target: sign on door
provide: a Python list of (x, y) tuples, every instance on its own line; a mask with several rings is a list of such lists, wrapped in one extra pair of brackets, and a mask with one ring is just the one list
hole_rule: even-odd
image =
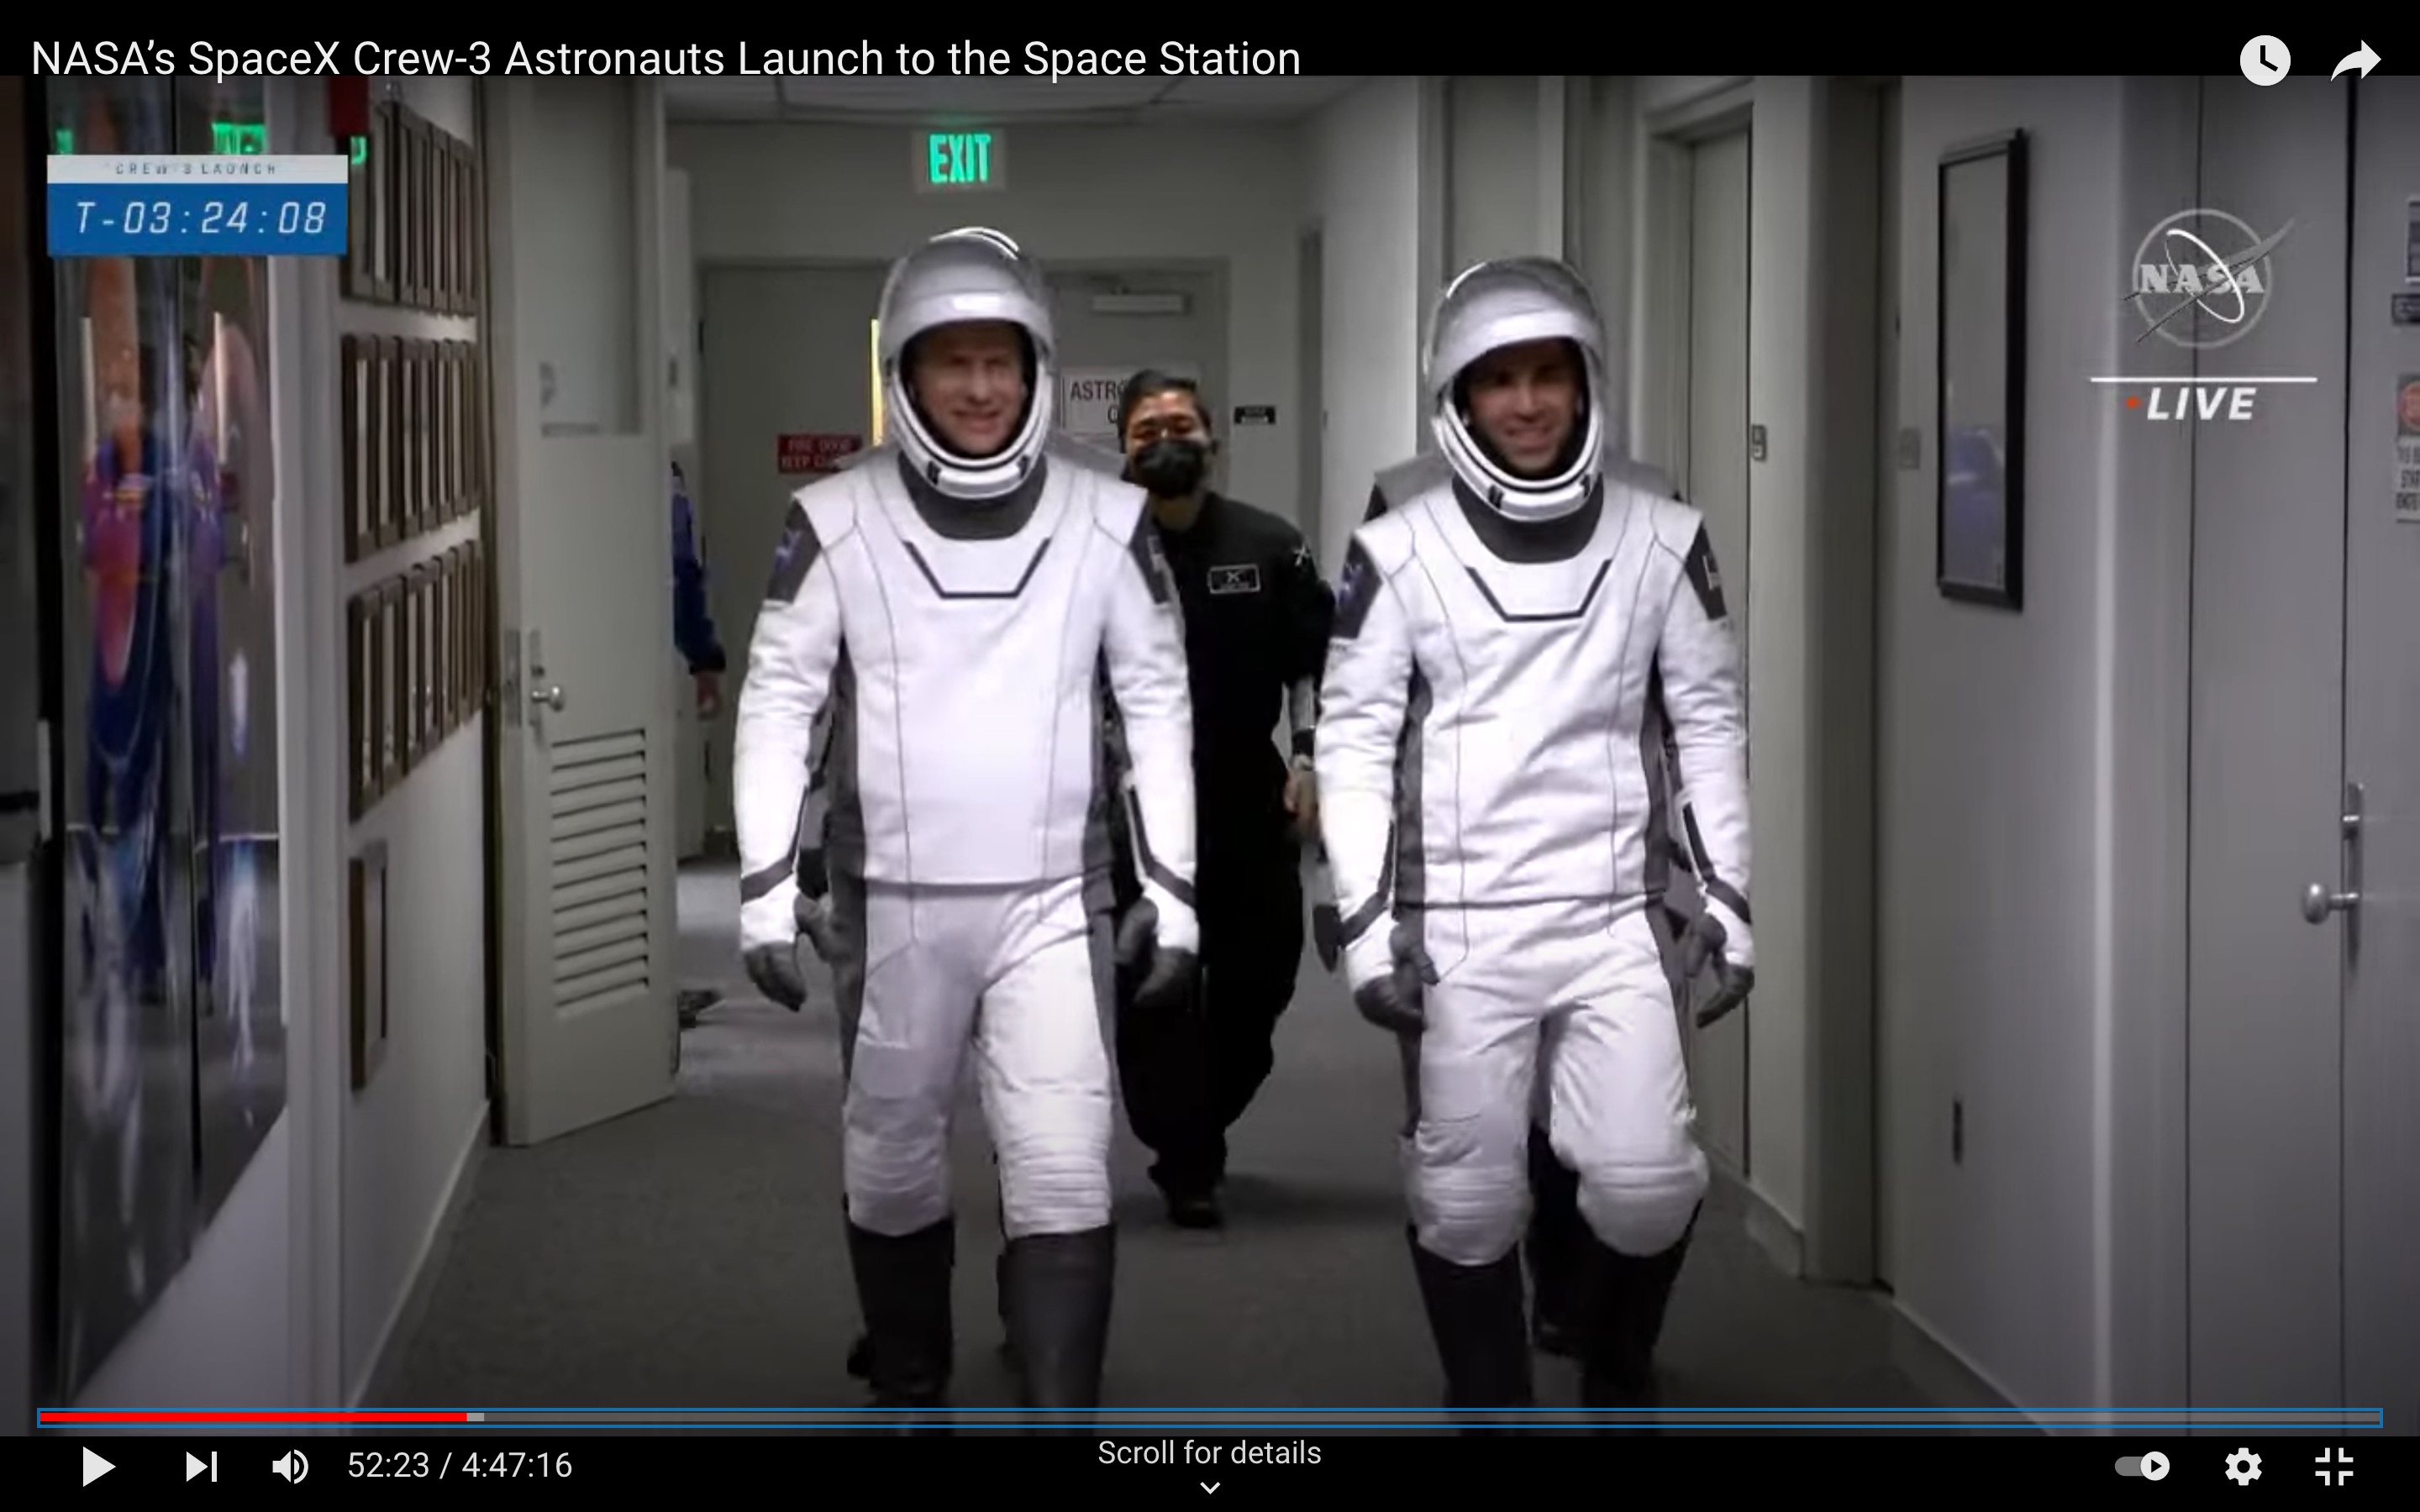
[(1158, 363), (1128, 367), (1090, 367), (1063, 369), (1056, 422), (1058, 428), (1074, 437), (1116, 448), (1123, 442), (1116, 410), (1125, 385), (1143, 365), (1200, 384), (1201, 375), (1197, 364), (1180, 363)]
[(833, 470), (843, 458), (861, 450), (864, 438), (854, 435), (829, 433), (783, 433), (777, 437), (778, 470), (784, 474), (819, 472)]

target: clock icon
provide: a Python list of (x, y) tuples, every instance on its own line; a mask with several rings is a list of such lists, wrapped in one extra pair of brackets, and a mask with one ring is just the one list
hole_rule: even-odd
[(2288, 75), (2291, 63), (2290, 51), (2281, 39), (2271, 36), (2257, 36), (2244, 44), (2240, 56), (2241, 71), (2247, 80), (2256, 85), (2264, 87), (2275, 85)]

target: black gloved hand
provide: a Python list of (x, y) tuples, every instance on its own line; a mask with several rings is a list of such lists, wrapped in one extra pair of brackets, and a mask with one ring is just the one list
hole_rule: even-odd
[(1156, 941), (1157, 912), (1147, 899), (1133, 903), (1118, 924), (1114, 958), (1121, 980), (1133, 983), (1129, 1001), (1144, 1012), (1187, 1012), (1196, 1004), (1199, 971), (1198, 957), (1191, 951), (1164, 949)]
[(1710, 1026), (1744, 1004), (1754, 986), (1754, 969), (1731, 965), (1726, 955), (1727, 931), (1709, 910), (1700, 908), (1681, 937), (1682, 964), (1684, 980), (1693, 980), (1711, 964), (1714, 978), (1714, 989), (1695, 1015), (1699, 1027)]
[(1354, 992), (1355, 1007), (1369, 1023), (1401, 1035), (1418, 1035), (1425, 1026), (1424, 989), (1437, 981), (1439, 974), (1420, 943), (1416, 927), (1408, 922), (1396, 924), (1389, 942), (1393, 964), (1388, 975), (1362, 985)]
[(1313, 905), (1311, 916), (1311, 933), (1314, 949), (1324, 969), (1333, 972), (1337, 969), (1342, 952), (1342, 926), (1340, 910), (1333, 903)]
[(828, 895), (812, 895), (801, 889), (795, 906), (794, 916), (800, 934), (827, 965), (836, 964), (839, 958), (840, 942), (833, 922), (830, 901)]
[(795, 1012), (802, 1010), (808, 995), (807, 983), (798, 963), (796, 942), (786, 945), (772, 945), (758, 947), (746, 952), (743, 958), (748, 976), (764, 996)]

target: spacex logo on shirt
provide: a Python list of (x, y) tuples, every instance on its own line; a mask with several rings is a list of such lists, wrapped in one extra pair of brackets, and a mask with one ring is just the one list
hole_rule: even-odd
[(1208, 592), (1213, 595), (1229, 595), (1259, 593), (1262, 586), (1257, 563), (1213, 566), (1208, 572)]

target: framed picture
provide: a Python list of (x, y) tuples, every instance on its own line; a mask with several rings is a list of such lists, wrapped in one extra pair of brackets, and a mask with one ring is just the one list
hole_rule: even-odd
[(424, 340), (412, 343), (411, 377), (413, 428), (413, 461), (416, 478), (415, 497), (423, 532), (439, 525), (434, 461), (434, 377), (435, 343)]
[(460, 408), (459, 403), (459, 343), (451, 342), (439, 343), (437, 370), (438, 464), (441, 518), (450, 520), (459, 517), (461, 497), (459, 457)]
[(394, 338), (368, 338), (372, 346), (369, 366), (373, 462), (371, 478), (375, 545), (382, 549), (401, 538), (399, 471), (401, 461), (398, 409), (400, 388), (397, 372), (400, 342)]
[(416, 449), (417, 400), (415, 363), (418, 343), (410, 338), (391, 338), (391, 412), (395, 441), (392, 466), (396, 501), (396, 539), (408, 540), (425, 529), (420, 503)]
[(349, 803), (350, 817), (358, 822), (375, 806), (382, 791), (383, 767), (379, 745), (383, 691), (380, 681), (384, 660), (377, 639), (380, 628), (376, 593), (354, 595), (348, 603), (348, 653)]
[(458, 517), (470, 511), (473, 496), (471, 467), (472, 383), (470, 360), (473, 348), (466, 343), (456, 343), (452, 346), (450, 370), (453, 426), (452, 467), (454, 478), (455, 512)]
[(493, 590), (483, 543), (475, 538), (466, 543), (469, 615), (472, 635), (467, 649), (469, 689), (473, 713), (488, 712), (492, 706), (494, 653)]
[(455, 672), (458, 660), (456, 646), (458, 631), (456, 609), (457, 587), (451, 550), (434, 559), (430, 564), (430, 591), (434, 623), (431, 667), (432, 720), (438, 741), (444, 741), (458, 728), (459, 684)]
[(342, 268), (342, 294), (351, 300), (384, 303), (394, 299), (383, 249), (388, 222), (389, 162), (382, 146), (384, 112), (372, 110), (368, 132), (356, 144), (344, 144), (350, 155), (348, 182), (348, 250)]
[(466, 403), (465, 467), (466, 471), (465, 513), (473, 512), (483, 508), (487, 490), (492, 484), (490, 439), (491, 413), (484, 347), (470, 345), (463, 354)]
[(476, 618), (473, 602), (469, 545), (455, 546), (445, 556), (456, 618), (456, 633), (447, 672), (453, 685), (458, 724), (467, 723), (476, 709), (471, 675), (472, 659), (476, 629)]
[(403, 594), (401, 581), (390, 578), (377, 589), (380, 670), (380, 748), (381, 795), (396, 789), (407, 773), (408, 691)]
[(459, 141), (449, 134), (441, 134), (437, 161), (441, 190), (439, 196), (439, 255), (443, 275), (446, 313), (457, 316), (468, 315), (467, 262), (463, 255), (467, 242), (460, 222), (468, 202), (460, 185), (465, 164)]
[(350, 1086), (357, 1092), (367, 1087), (382, 1064), (390, 1038), (387, 892), (387, 849), (382, 842), (372, 841), (352, 857), (349, 869), (349, 993)]
[(341, 448), (345, 517), (345, 550), (347, 563), (360, 562), (376, 548), (376, 527), (372, 471), (374, 454), (371, 370), (375, 348), (370, 338), (348, 334), (342, 341)]
[(397, 224), (402, 265), (401, 281), (403, 301), (412, 308), (427, 309), (429, 303), (428, 271), (426, 254), (429, 200), (427, 175), (427, 124), (416, 114), (399, 107), (400, 162), (404, 190)]
[(484, 191), (482, 162), (477, 147), (460, 142), (457, 146), (461, 161), (460, 191), (463, 200), (460, 230), (465, 239), (465, 314), (477, 316), (482, 311), (486, 285), (487, 255), (486, 222), (487, 205)]
[(425, 748), (433, 750), (449, 732), (445, 720), (445, 685), (443, 676), (442, 615), (443, 607), (443, 585), (439, 560), (432, 558), (414, 568), (423, 603), (421, 663), (423, 672), (420, 717), (424, 731)]
[(2015, 610), (2022, 608), (2024, 551), (2024, 434), (2026, 210), (2025, 136), (2014, 131), (1945, 153), (1938, 169), (1936, 470), (1936, 581), (1945, 597)]
[(427, 609), (424, 574), (415, 566), (398, 579), (402, 605), (401, 621), (404, 642), (402, 650), (403, 703), (401, 713), (407, 773), (419, 768), (427, 748), (426, 694), (427, 669), (425, 656)]
[(424, 209), (419, 238), (423, 260), (423, 290), (426, 308), (435, 313), (445, 313), (442, 247), (443, 214), (440, 162), (446, 135), (432, 124), (423, 121), (420, 141)]

